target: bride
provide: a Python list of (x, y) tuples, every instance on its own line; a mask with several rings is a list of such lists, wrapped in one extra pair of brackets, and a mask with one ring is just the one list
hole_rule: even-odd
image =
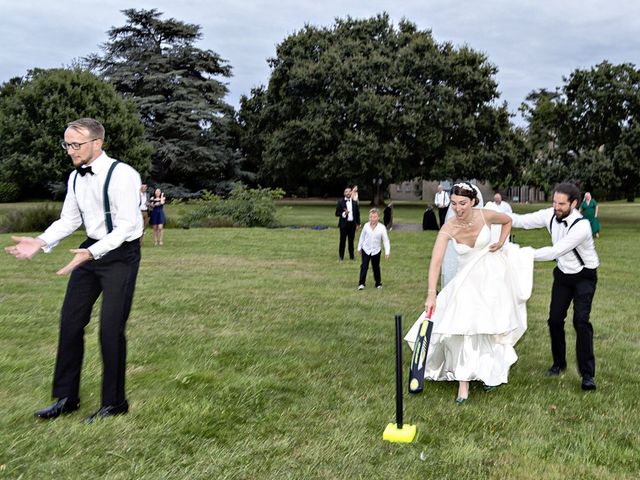
[[(487, 392), (508, 381), (509, 368), (518, 360), (513, 346), (527, 329), (526, 300), (530, 297), (533, 275), (533, 250), (512, 244), (504, 245), (510, 234), (511, 218), (504, 214), (490, 210), (474, 208), (478, 202), (478, 191), (468, 182), (454, 184), (450, 198), (453, 215), (440, 230), (434, 245), (429, 268), (427, 296), (424, 309), (432, 312), (433, 329), (429, 351), (426, 359), (425, 378), (435, 380), (459, 381), (456, 403), (461, 406), (469, 397), (469, 381), (482, 381)], [(436, 289), (447, 247), (450, 240), (457, 260), (456, 273), (436, 297)], [(424, 313), (405, 336), (412, 349)], [(491, 243), (490, 224), (502, 225), (501, 235), (496, 243)]]

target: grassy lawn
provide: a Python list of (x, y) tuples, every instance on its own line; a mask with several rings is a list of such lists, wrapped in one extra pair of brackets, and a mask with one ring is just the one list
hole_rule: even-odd
[[(127, 389), (132, 411), (128, 415), (84, 426), (81, 419), (98, 408), (101, 370), (95, 317), (87, 329), (80, 412), (47, 423), (34, 420), (32, 412), (48, 403), (57, 341), (58, 315), (67, 281), (53, 273), (70, 259), (68, 251), (82, 240), (77, 233), (51, 253), (22, 263), (4, 254), (0, 257), (0, 399), (0, 479), (352, 479), (422, 478), (445, 479), (634, 479), (640, 477), (640, 427), (639, 406), (640, 325), (637, 289), (640, 223), (640, 204), (602, 203), (600, 209), (603, 234), (596, 244), (602, 261), (593, 311), (598, 391), (583, 393), (575, 366), (574, 333), (570, 319), (567, 325), (568, 369), (560, 378), (546, 379), (542, 373), (552, 364), (546, 323), (553, 263), (536, 263), (533, 295), (528, 305), (529, 329), (516, 348), (520, 358), (511, 370), (510, 383), (489, 394), (474, 386), (467, 406), (455, 407), (456, 384), (428, 382), (422, 395), (405, 396), (405, 421), (417, 425), (419, 437), (410, 445), (389, 444), (381, 439), (385, 425), (394, 420), (394, 313), (403, 314), (405, 332), (419, 314), (425, 296), (427, 268), (435, 232), (391, 231), (392, 258), (381, 266), (385, 289), (357, 291), (358, 263), (337, 263), (338, 229), (168, 229), (164, 247), (152, 247), (148, 232), (128, 333), (129, 343)], [(282, 225), (336, 225), (333, 201), (314, 204), (281, 203), (278, 214)], [(397, 203), (395, 223), (420, 223), (424, 205)], [(518, 244), (539, 246), (549, 244), (548, 232), (515, 231)], [(9, 245), (9, 235), (0, 235), (0, 245)], [(516, 210), (523, 211), (541, 207), (529, 204)], [(409, 351), (405, 346), (404, 363), (408, 367)], [(167, 215), (181, 213), (168, 205)]]

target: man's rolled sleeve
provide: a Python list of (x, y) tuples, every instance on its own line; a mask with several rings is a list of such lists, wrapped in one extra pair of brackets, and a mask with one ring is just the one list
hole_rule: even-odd
[(45, 253), (49, 253), (52, 249), (56, 247), (60, 240), (70, 235), (82, 225), (82, 218), (73, 189), (72, 179), (75, 172), (69, 176), (67, 187), (67, 191), (59, 219), (54, 222), (40, 235), (37, 238), (45, 242), (45, 246), (41, 247)]

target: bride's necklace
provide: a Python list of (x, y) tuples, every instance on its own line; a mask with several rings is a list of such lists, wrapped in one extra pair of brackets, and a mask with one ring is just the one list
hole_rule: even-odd
[(459, 227), (463, 228), (467, 228), (471, 227), (474, 223), (475, 222), (475, 218), (472, 213), (471, 220), (469, 221), (462, 221), (456, 218), (456, 223)]

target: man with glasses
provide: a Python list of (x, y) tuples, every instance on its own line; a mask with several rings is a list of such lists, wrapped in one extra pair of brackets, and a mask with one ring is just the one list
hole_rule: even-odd
[(70, 157), (75, 168), (69, 177), (66, 196), (59, 219), (53, 223), (38, 237), (11, 237), (15, 244), (4, 250), (18, 259), (31, 259), (41, 250), (47, 253), (84, 223), (88, 238), (76, 249), (70, 250), (74, 255), (71, 261), (56, 273), (70, 276), (61, 312), (59, 341), (53, 383), (53, 396), (57, 399), (55, 403), (34, 413), (38, 419), (51, 419), (77, 410), (80, 405), (79, 385), (84, 349), (84, 330), (90, 319), (92, 309), (99, 296), (103, 296), (100, 321), (100, 341), (103, 364), (101, 408), (85, 420), (89, 423), (101, 418), (127, 413), (129, 408), (125, 393), (126, 349), (125, 325), (130, 312), (140, 260), (140, 237), (144, 228), (139, 206), (141, 179), (136, 170), (109, 157), (102, 149), (105, 132), (104, 127), (94, 119), (83, 118), (67, 124), (62, 146)]

